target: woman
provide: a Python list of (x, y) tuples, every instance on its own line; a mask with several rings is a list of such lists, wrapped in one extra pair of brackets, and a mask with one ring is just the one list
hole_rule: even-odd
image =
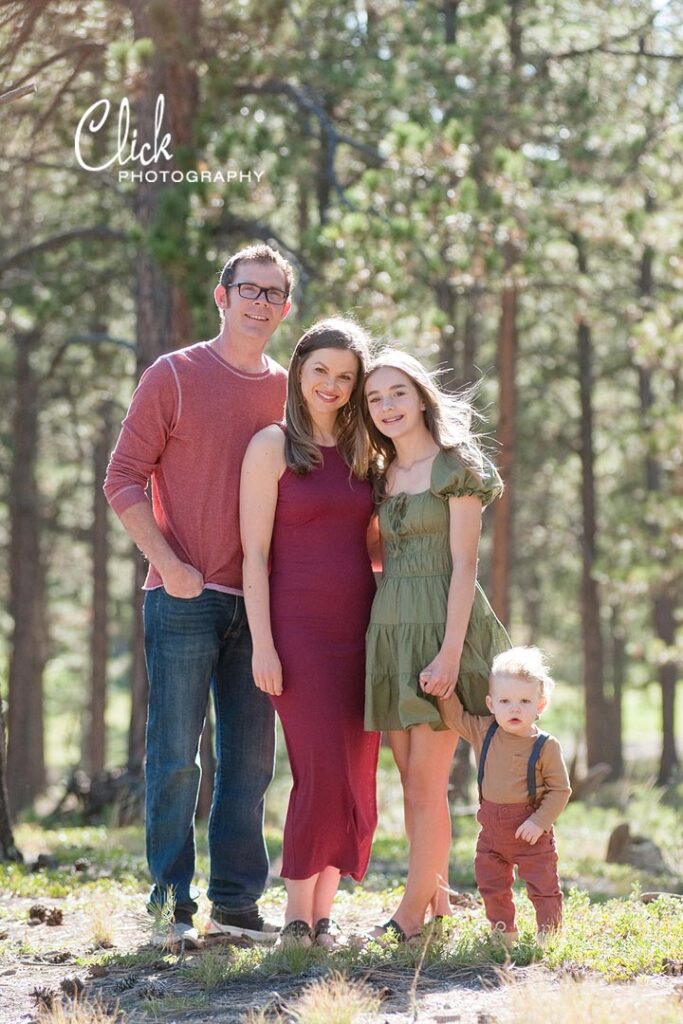
[(389, 922), (376, 930), (376, 937), (391, 931), (401, 942), (420, 932), (428, 905), (436, 918), (449, 914), (448, 869), (451, 828), (447, 796), (449, 772), (458, 736), (444, 730), (437, 700), (450, 697), (456, 686), (463, 705), (473, 714), (485, 714), (489, 668), (496, 653), (510, 646), (507, 634), (494, 615), (475, 579), (482, 508), (503, 491), (497, 471), (479, 449), (470, 430), (472, 408), (461, 398), (441, 392), (433, 379), (414, 357), (389, 349), (375, 359), (365, 382), (366, 419), (377, 461), (376, 492), (384, 560), (382, 582), (374, 601), (367, 640), (366, 728), (386, 730), (403, 786), (406, 829), (410, 846), (408, 876), (402, 901)]
[(256, 685), (270, 696), (282, 723), (294, 780), (284, 830), (282, 872), (288, 896), (282, 942), (334, 946), (330, 923), (332, 904), (342, 873), (360, 881), (366, 871), (376, 822), (375, 781), (379, 736), (363, 729), (364, 638), (375, 588), (367, 547), (368, 528), (373, 511), (372, 490), (367, 480), (368, 452), (358, 420), (368, 348), (368, 335), (351, 321), (333, 317), (312, 326), (299, 340), (290, 362), (285, 426), (273, 425), (255, 435), (247, 451), (242, 469), (241, 510), (245, 601), (253, 642), (253, 672)]

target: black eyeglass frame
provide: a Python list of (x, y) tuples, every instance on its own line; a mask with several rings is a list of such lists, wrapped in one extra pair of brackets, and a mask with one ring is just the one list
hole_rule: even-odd
[[(246, 299), (257, 300), (264, 294), (266, 301), (273, 305), (280, 306), (284, 305), (289, 297), (289, 293), (276, 287), (262, 287), (250, 282), (240, 282), (223, 285), (227, 289), (237, 287), (239, 296)], [(248, 296), (244, 296), (240, 290), (242, 287), (257, 288), (258, 291), (256, 295)], [(272, 292), (276, 292), (283, 295), (282, 301), (275, 300), (268, 294)]]

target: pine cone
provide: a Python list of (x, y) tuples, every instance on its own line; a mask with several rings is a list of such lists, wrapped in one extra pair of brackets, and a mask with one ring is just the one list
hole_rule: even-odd
[(131, 972), (116, 980), (113, 986), (114, 992), (123, 992), (134, 988), (137, 983), (138, 979), (137, 975), (135, 973)]
[(139, 998), (147, 1000), (163, 999), (167, 994), (167, 986), (162, 982), (150, 980), (138, 990)]
[(57, 907), (52, 907), (48, 913), (45, 922), (47, 926), (60, 926), (63, 922), (63, 911)]
[(37, 986), (30, 994), (36, 1007), (42, 1009), (51, 1010), (53, 1006), (57, 993), (52, 989), (42, 986)]
[(107, 976), (109, 973), (108, 967), (102, 964), (97, 963), (89, 964), (88, 970), (89, 976), (93, 978), (99, 978)]
[(48, 908), (41, 904), (35, 904), (29, 910), (28, 915), (30, 923), (39, 923), (45, 921), (48, 914)]
[(57, 950), (55, 951), (51, 951), (45, 954), (43, 958), (46, 963), (56, 964), (65, 963), (73, 959), (72, 955), (69, 951), (63, 950)]
[(60, 989), (69, 997), (73, 999), (79, 996), (84, 991), (84, 982), (78, 975), (70, 974), (64, 977), (60, 983)]

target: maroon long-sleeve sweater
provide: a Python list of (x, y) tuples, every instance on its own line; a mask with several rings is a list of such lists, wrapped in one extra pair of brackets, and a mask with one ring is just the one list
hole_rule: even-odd
[[(117, 516), (136, 503), (147, 500), (146, 488), (149, 481), (155, 522), (178, 557), (200, 571), (208, 588), (241, 593), (242, 584), (242, 556), (239, 527), (239, 484), (242, 459), (252, 436), (266, 425), (282, 420), (286, 388), (286, 371), (266, 356), (267, 370), (253, 375), (233, 368), (205, 341), (186, 348), (164, 355), (144, 372), (136, 389), (110, 461), (104, 485), (106, 497)], [(144, 587), (148, 590), (161, 585), (161, 576), (151, 564)]]

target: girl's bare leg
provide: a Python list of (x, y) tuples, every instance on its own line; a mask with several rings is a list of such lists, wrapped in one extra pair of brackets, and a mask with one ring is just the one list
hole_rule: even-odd
[(414, 934), (422, 926), (426, 909), (430, 904), (440, 913), (449, 913), (448, 896), (443, 886), (447, 879), (447, 868), (451, 837), (451, 826), (447, 795), (451, 762), (458, 737), (451, 731), (434, 732), (426, 723), (414, 727), (404, 734), (408, 739), (407, 750), (401, 741), (394, 747), (394, 733), (390, 734), (391, 749), (398, 752), (397, 763), (402, 776), (406, 814), (406, 827), (410, 842), (409, 867), (404, 896), (393, 917), (408, 935)]

